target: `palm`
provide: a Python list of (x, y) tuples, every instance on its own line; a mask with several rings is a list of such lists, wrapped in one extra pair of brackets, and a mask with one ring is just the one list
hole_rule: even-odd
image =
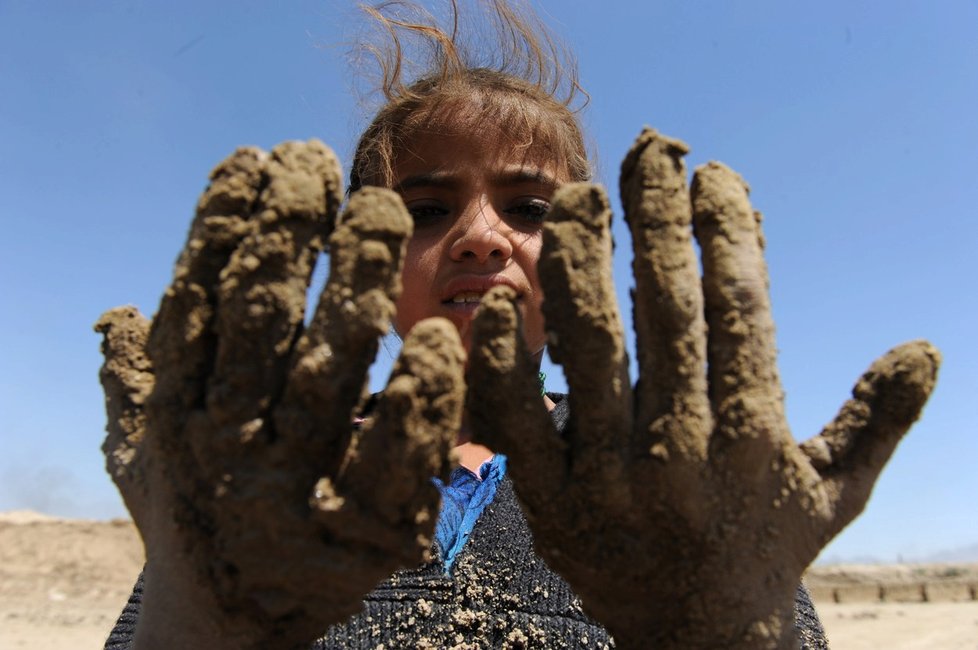
[[(933, 387), (939, 356), (926, 342), (902, 345), (875, 362), (853, 390), (853, 397), (820, 435), (798, 446), (787, 427), (777, 369), (759, 215), (750, 208), (745, 182), (729, 169), (714, 162), (699, 169), (687, 190), (683, 144), (645, 130), (622, 164), (621, 192), (634, 246), (634, 312), (640, 378), (632, 389), (611, 277), (610, 209), (601, 188), (584, 184), (570, 185), (556, 193), (547, 224), (540, 267), (552, 358), (563, 365), (570, 389), (571, 420), (563, 437), (558, 436), (542, 407), (533, 402), (510, 404), (512, 395), (532, 393), (532, 363), (518, 343), (517, 311), (503, 291), (487, 297), (478, 319), (469, 374), (471, 388), (467, 403), (478, 438), (509, 455), (512, 475), (542, 556), (569, 581), (589, 612), (608, 627), (621, 647), (788, 647), (793, 644), (792, 597), (803, 570), (825, 544), (862, 510), (879, 471), (922, 407)], [(692, 242), (694, 232), (702, 253), (702, 280)]]

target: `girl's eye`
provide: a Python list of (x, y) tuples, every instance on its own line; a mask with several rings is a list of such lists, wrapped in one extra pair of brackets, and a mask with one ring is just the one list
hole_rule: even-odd
[(408, 205), (408, 211), (417, 226), (429, 224), (434, 222), (448, 213), (448, 210), (438, 205), (424, 204), (418, 205)]
[(550, 203), (542, 199), (528, 199), (509, 208), (505, 212), (516, 215), (532, 223), (537, 224), (542, 223), (550, 207)]

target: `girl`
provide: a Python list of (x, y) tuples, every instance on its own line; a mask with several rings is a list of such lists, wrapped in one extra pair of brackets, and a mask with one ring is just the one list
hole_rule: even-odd
[[(214, 171), (171, 285), (151, 328), (129, 308), (103, 316), (109, 467), (145, 540), (148, 566), (105, 647), (607, 647), (687, 647), (791, 647), (798, 632), (806, 648), (826, 645), (807, 593), (797, 585), (805, 565), (860, 506), (888, 452), (916, 416), (932, 384), (936, 355), (923, 344), (882, 360), (863, 383), (874, 399), (851, 406), (863, 418), (854, 429), (847, 413), (817, 441), (796, 449), (781, 418), (757, 223), (738, 178), (720, 166), (700, 173), (688, 197), (680, 143), (646, 131), (624, 163), (622, 189), (636, 244), (637, 316), (642, 382), (631, 392), (611, 286), (607, 201), (588, 181), (591, 169), (572, 102), (579, 87), (536, 24), (500, 0), (492, 3), (497, 38), (495, 66), (474, 65), (461, 48), (455, 2), (448, 31), (384, 8), (369, 10), (391, 39), (380, 59), (387, 102), (361, 137), (351, 171), (349, 205), (330, 236), (331, 278), (309, 327), (302, 330), (303, 296), (316, 250), (323, 246), (340, 200), (335, 158), (318, 143), (281, 145), (269, 155), (243, 148)], [(406, 343), (384, 395), (359, 406), (352, 435), (348, 424), (379, 333), (390, 318)], [(857, 496), (834, 497), (817, 472), (836, 463), (857, 440), (873, 453), (860, 455)], [(548, 340), (567, 371), (572, 397), (542, 393), (534, 375)], [(418, 79), (403, 80), (405, 33), (430, 43), (434, 61)], [(707, 276), (701, 292), (690, 245), (690, 210), (695, 212)], [(711, 243), (711, 229), (724, 232), (729, 249)], [(446, 480), (449, 445), (458, 466)], [(730, 300), (720, 294), (732, 285), (744, 292)], [(463, 379), (466, 363), (469, 388), (463, 413)], [(861, 442), (883, 430), (884, 442)]]

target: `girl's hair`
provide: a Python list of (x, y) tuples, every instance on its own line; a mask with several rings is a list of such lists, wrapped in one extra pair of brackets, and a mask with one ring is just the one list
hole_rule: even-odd
[[(475, 42), (467, 41), (458, 0), (449, 0), (446, 30), (435, 17), (412, 2), (393, 1), (363, 8), (379, 28), (384, 43), (363, 46), (376, 60), (381, 72), (380, 91), (386, 101), (359, 140), (350, 173), (350, 192), (364, 185), (393, 186), (397, 154), (417, 138), (429, 135), (463, 135), (475, 138), (492, 151), (508, 155), (514, 151), (532, 159), (552, 161), (574, 181), (589, 180), (592, 172), (576, 112), (587, 103), (587, 95), (577, 81), (576, 64), (570, 54), (559, 45), (533, 13), (502, 0), (484, 0), (492, 29), (483, 24), (474, 28)], [(408, 53), (427, 54), (421, 61), (411, 59)]]

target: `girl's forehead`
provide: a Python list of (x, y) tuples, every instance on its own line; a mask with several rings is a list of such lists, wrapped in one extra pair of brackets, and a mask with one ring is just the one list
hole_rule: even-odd
[(563, 183), (571, 179), (569, 173), (559, 165), (547, 147), (539, 144), (520, 146), (476, 133), (457, 133), (453, 134), (419, 134), (403, 143), (395, 150), (394, 167), (395, 184), (402, 182), (406, 176), (429, 173), (454, 171), (493, 176), (522, 170), (527, 177), (537, 173)]

